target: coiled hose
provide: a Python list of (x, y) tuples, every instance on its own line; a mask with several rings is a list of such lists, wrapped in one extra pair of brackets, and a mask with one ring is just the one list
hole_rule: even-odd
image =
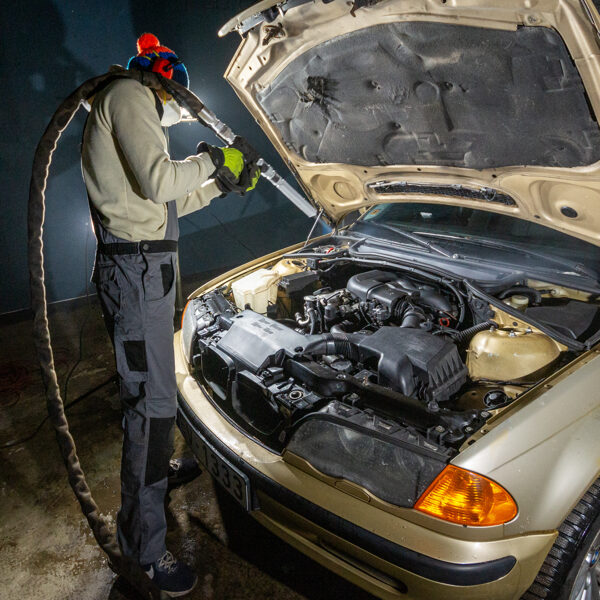
[[(134, 78), (144, 85), (157, 89), (162, 87), (162, 76), (155, 73), (124, 69), (115, 65), (108, 73), (91, 79), (82, 84), (63, 101), (52, 117), (35, 151), (28, 202), (28, 255), (34, 339), (42, 372), (49, 418), (55, 430), (58, 444), (68, 475), (69, 482), (98, 544), (107, 555), (112, 569), (131, 583), (144, 597), (163, 600), (167, 597), (147, 576), (137, 562), (123, 556), (113, 533), (99, 511), (86, 480), (84, 472), (78, 458), (75, 442), (70, 433), (54, 365), (51, 341), (48, 323), (43, 250), (43, 228), (45, 213), (45, 191), (52, 157), (60, 137), (83, 102), (116, 78)], [(175, 87), (192, 107), (203, 107), (202, 102), (190, 91), (175, 82), (170, 82), (170, 87)]]

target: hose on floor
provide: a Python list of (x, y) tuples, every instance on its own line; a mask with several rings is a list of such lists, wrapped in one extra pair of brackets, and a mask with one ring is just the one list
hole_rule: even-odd
[[(133, 78), (143, 84), (155, 89), (161, 89), (163, 77), (155, 73), (125, 69), (115, 66), (107, 73), (84, 82), (62, 102), (52, 117), (35, 151), (28, 202), (28, 256), (30, 279), (31, 303), (34, 319), (33, 333), (44, 384), (49, 418), (55, 430), (58, 444), (68, 475), (69, 482), (98, 544), (107, 555), (114, 571), (125, 578), (146, 598), (161, 600), (167, 598), (147, 576), (138, 564), (122, 554), (114, 534), (100, 513), (87, 482), (77, 454), (76, 444), (70, 432), (54, 364), (51, 339), (49, 330), (44, 268), (43, 231), (45, 212), (45, 192), (53, 154), (60, 138), (82, 103), (117, 78)], [(188, 105), (199, 108), (204, 104), (190, 91), (175, 82), (168, 82), (185, 97)]]

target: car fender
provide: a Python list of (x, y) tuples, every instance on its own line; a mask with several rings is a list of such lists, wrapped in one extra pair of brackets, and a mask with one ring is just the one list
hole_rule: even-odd
[(505, 526), (505, 535), (517, 535), (534, 531), (545, 531), (557, 528), (600, 474), (600, 358), (598, 349), (584, 355), (538, 387), (515, 402), (511, 409), (489, 424), (489, 430), (483, 429), (479, 438), (474, 441), (451, 462), (455, 465), (487, 476), (499, 483), (512, 495), (518, 506), (518, 516)]

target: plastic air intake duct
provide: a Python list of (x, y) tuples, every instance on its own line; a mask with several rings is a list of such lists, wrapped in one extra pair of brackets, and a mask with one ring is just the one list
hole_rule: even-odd
[(409, 397), (417, 397), (426, 402), (445, 402), (467, 381), (467, 370), (454, 343), (425, 331), (406, 327), (382, 327), (370, 335), (337, 333), (323, 335), (322, 339), (314, 341), (307, 345), (303, 355), (341, 355), (355, 363), (368, 364), (376, 364), (378, 384), (389, 387)]

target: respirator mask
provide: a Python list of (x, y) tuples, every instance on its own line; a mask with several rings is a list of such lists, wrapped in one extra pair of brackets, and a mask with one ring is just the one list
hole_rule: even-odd
[(172, 98), (168, 100), (163, 100), (162, 104), (163, 112), (161, 119), (161, 126), (165, 127), (169, 127), (181, 121), (182, 117), (182, 113), (181, 108), (177, 102)]

